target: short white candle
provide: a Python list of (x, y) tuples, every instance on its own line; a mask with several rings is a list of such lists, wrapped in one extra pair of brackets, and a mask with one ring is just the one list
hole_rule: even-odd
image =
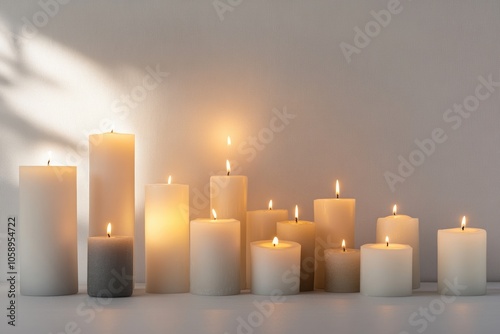
[(350, 249), (345, 247), (345, 240), (343, 240), (342, 248), (332, 249), (325, 249), (325, 291), (330, 292), (344, 293), (359, 292), (360, 290), (360, 251), (357, 249)]
[(340, 192), (338, 180), (336, 182), (336, 198), (320, 199), (314, 200), (314, 221), (316, 224), (316, 250), (315, 265), (316, 269), (315, 278), (315, 288), (324, 289), (324, 284), (325, 274), (324, 249), (331, 248), (339, 248), (342, 240), (345, 239), (348, 245), (355, 245), (355, 199), (340, 198)]
[(370, 296), (381, 296), (385, 297), (402, 296), (408, 296), (412, 294), (412, 249), (409, 245), (395, 244), (391, 244), (387, 241), (386, 243), (378, 244), (366, 244), (361, 247), (360, 254), (360, 292), (365, 295)]
[(300, 281), (300, 256), (301, 248), (300, 244), (290, 241), (279, 240), (276, 238), (273, 240), (255, 241), (251, 243), (252, 280), (251, 287), (251, 293), (261, 295), (291, 295), (299, 293)]
[(314, 277), (315, 235), (316, 235), (315, 230), (316, 226), (314, 222), (299, 220), (298, 217), (298, 209), (296, 205), (295, 212), (295, 220), (291, 221), (283, 221), (277, 223), (277, 237), (281, 240), (295, 241), (301, 245), (301, 255), (300, 266), (301, 270), (300, 291), (310, 291), (314, 290)]
[(414, 290), (420, 287), (420, 268), (419, 245), (419, 219), (410, 217), (411, 216), (397, 214), (397, 206), (394, 205), (393, 210), (393, 214), (382, 218), (378, 218), (376, 228), (376, 243), (383, 243), (387, 235), (391, 235), (391, 242), (395, 243), (406, 244), (412, 247), (413, 252), (412, 257), (413, 261), (412, 266), (412, 286)]
[(214, 215), (214, 219), (196, 219), (191, 221), (190, 226), (190, 292), (199, 295), (208, 295), (215, 296), (234, 295), (240, 293), (240, 222), (235, 219), (216, 219)]
[(486, 282), (487, 234), (484, 229), (466, 227), (466, 219), (464, 215), (462, 222), (462, 228), (443, 229), (438, 231), (438, 293), (448, 295), (462, 295), (466, 296), (483, 295), (486, 293)]

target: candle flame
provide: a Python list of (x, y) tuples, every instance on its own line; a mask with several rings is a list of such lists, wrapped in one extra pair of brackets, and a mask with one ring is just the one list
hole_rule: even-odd
[(275, 236), (273, 239), (272, 243), (275, 248), (279, 243), (279, 241), (277, 237)]
[(396, 203), (393, 207), (393, 215), (396, 215), (397, 213), (397, 207)]
[(169, 174), (167, 183), (170, 185), (172, 180), (171, 174), (170, 176)]
[(461, 229), (464, 230), (466, 225), (466, 216), (463, 216), (461, 224)]
[(227, 174), (229, 177), (231, 170), (231, 168), (229, 160), (226, 160), (226, 166)]
[(344, 253), (346, 250), (346, 243), (344, 238), (342, 241), (342, 247)]
[(386, 244), (387, 248), (389, 245), (389, 238), (387, 235), (385, 239)]
[(295, 208), (295, 221), (297, 224), (298, 220), (298, 205), (296, 205)]
[(269, 202), (268, 207), (269, 210), (272, 210), (273, 209), (273, 205), (272, 198)]
[(231, 146), (231, 139), (229, 135), (227, 138), (227, 145), (230, 146)]
[(339, 198), (339, 182), (340, 181), (336, 180), (336, 198)]
[(217, 215), (215, 209), (212, 209), (212, 213), (214, 221), (215, 220), (217, 220)]
[(52, 157), (52, 151), (49, 150), (48, 153), (48, 159), (47, 166), (50, 166), (50, 164)]
[(108, 223), (107, 228), (107, 235), (109, 239), (111, 236), (111, 228), (112, 230), (111, 225), (111, 223)]

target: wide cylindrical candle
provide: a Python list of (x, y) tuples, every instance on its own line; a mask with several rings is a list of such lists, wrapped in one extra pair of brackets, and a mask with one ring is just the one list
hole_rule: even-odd
[(335, 249), (327, 249), (324, 251), (325, 259), (325, 291), (330, 292), (344, 293), (359, 292), (360, 290), (360, 251), (356, 249), (342, 248)]
[(174, 293), (189, 292), (189, 186), (178, 184), (150, 184), (145, 187), (145, 232), (146, 264), (146, 292), (153, 293)]
[(413, 252), (412, 257), (412, 286), (414, 290), (420, 287), (420, 268), (419, 245), (419, 220), (406, 215), (401, 215), (395, 214), (397, 210), (394, 210), (394, 214), (383, 218), (378, 218), (376, 228), (376, 243), (383, 243), (386, 236), (390, 235), (391, 242), (402, 244), (406, 244), (412, 247)]
[(408, 296), (412, 294), (412, 249), (409, 245), (395, 244), (390, 244), (387, 246), (384, 242), (383, 244), (366, 244), (361, 246), (360, 255), (360, 291), (363, 295), (388, 297), (399, 296)]
[(464, 230), (457, 228), (438, 230), (438, 293), (448, 295), (484, 295), (486, 292), (486, 274), (487, 234), (484, 229), (472, 228), (465, 227)]
[(300, 263), (300, 251), (301, 247), (299, 243), (281, 240), (278, 242), (271, 240), (251, 242), (252, 281), (251, 286), (251, 293), (261, 295), (291, 295), (299, 293), (300, 283), (300, 275), (299, 271)]
[(214, 296), (233, 295), (240, 293), (240, 222), (235, 219), (196, 219), (191, 221), (190, 226), (190, 292), (199, 295), (210, 295)]
[(108, 222), (113, 222), (113, 229), (116, 235), (127, 236), (134, 236), (135, 204), (135, 169), (134, 165), (135, 149), (135, 137), (131, 134), (121, 134), (112, 132), (112, 133), (89, 135), (89, 192), (90, 196), (89, 207), (89, 236), (100, 236), (106, 229)]
[(228, 175), (224, 176), (211, 176), (210, 181), (210, 209), (216, 211), (218, 218), (223, 219), (231, 218), (240, 221), (240, 242), (241, 246), (240, 271), (241, 289), (246, 289), (246, 233), (247, 229), (246, 225), (247, 205), (247, 185), (248, 181), (246, 176), (236, 175)]
[(20, 271), (20, 287), (22, 295), (50, 296), (74, 294), (78, 292), (77, 237), (77, 202), (76, 167), (44, 166), (19, 166), (19, 197), (20, 241), (19, 245)]

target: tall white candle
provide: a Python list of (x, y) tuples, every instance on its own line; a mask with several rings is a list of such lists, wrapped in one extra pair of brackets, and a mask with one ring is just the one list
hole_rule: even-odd
[(393, 215), (387, 216), (382, 218), (378, 218), (376, 228), (376, 243), (384, 243), (386, 235), (390, 235), (391, 241), (395, 243), (406, 244), (412, 247), (413, 252), (412, 257), (412, 286), (414, 290), (420, 287), (420, 268), (419, 245), (419, 220), (406, 215), (398, 215), (396, 205), (393, 206)]
[(276, 223), (288, 219), (288, 210), (274, 209), (272, 207), (272, 199), (267, 210), (256, 210), (247, 212), (247, 255), (247, 268), (246, 272), (247, 278), (247, 286), (251, 288), (251, 270), (250, 251), (249, 246), (251, 242), (262, 240), (272, 240), (276, 234)]
[(146, 258), (146, 292), (153, 293), (174, 293), (189, 292), (189, 185), (173, 184), (168, 184), (154, 184), (146, 185), (145, 192), (145, 236)]
[(330, 292), (347, 293), (360, 291), (360, 251), (357, 249), (350, 249), (345, 247), (345, 242), (343, 242), (342, 248), (331, 249), (327, 249), (324, 251), (325, 257), (325, 291)]
[(466, 219), (464, 215), (462, 222), (462, 228), (457, 228), (438, 230), (438, 293), (448, 295), (462, 295), (466, 296), (483, 295), (486, 293), (486, 276), (487, 234), (484, 229), (466, 227)]
[(234, 219), (196, 219), (191, 221), (190, 226), (190, 292), (199, 295), (209, 295), (213, 296), (234, 295), (240, 293), (240, 222)]
[(133, 134), (122, 134), (111, 132), (113, 133), (97, 134), (89, 136), (90, 153), (89, 158), (89, 190), (90, 194), (89, 211), (89, 236), (96, 236), (101, 235), (106, 229), (108, 222), (113, 222), (113, 228), (116, 235), (129, 236), (134, 236), (135, 204), (135, 169), (134, 165), (135, 149), (135, 139)]
[(240, 238), (241, 247), (240, 270), (241, 289), (246, 289), (246, 234), (247, 228), (246, 224), (247, 206), (247, 187), (248, 181), (246, 176), (236, 175), (230, 175), (230, 165), (227, 161), (227, 175), (223, 176), (211, 176), (210, 181), (210, 204), (211, 210), (216, 210), (219, 219), (232, 218), (240, 222), (241, 233)]
[(314, 290), (314, 278), (315, 274), (314, 270), (315, 242), (315, 231), (316, 226), (313, 222), (298, 220), (298, 209), (296, 206), (295, 215), (295, 221), (283, 221), (277, 223), (277, 237), (282, 240), (295, 241), (301, 245), (301, 254), (300, 269), (301, 273), (300, 284), (300, 291), (310, 291)]
[(325, 272), (324, 249), (331, 248), (340, 248), (343, 238), (348, 245), (354, 245), (355, 240), (355, 199), (341, 199), (339, 195), (338, 179), (336, 185), (336, 192), (337, 198), (321, 199), (314, 200), (314, 221), (316, 224), (316, 238), (315, 265), (316, 269), (315, 278), (315, 288), (324, 289), (324, 284)]
[(20, 287), (22, 295), (50, 296), (74, 294), (78, 292), (77, 239), (77, 202), (76, 167), (42, 166), (19, 166), (19, 206), (20, 236), (19, 248), (20, 270)]
[(387, 240), (387, 243), (373, 244), (366, 244), (361, 247), (360, 254), (360, 292), (365, 295), (370, 296), (381, 296), (385, 297), (402, 296), (408, 296), (412, 294), (412, 249), (409, 245), (395, 244), (389, 244)]
[(252, 282), (251, 293), (261, 295), (291, 295), (299, 293), (300, 281), (299, 266), (300, 268), (300, 252), (301, 248), (300, 244), (290, 241), (278, 240), (278, 237), (273, 240), (267, 240), (251, 242)]

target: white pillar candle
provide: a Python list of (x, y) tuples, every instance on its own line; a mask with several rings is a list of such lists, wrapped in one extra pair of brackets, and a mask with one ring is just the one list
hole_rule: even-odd
[(385, 241), (385, 237), (389, 235), (392, 243), (406, 244), (412, 247), (413, 252), (412, 257), (413, 261), (412, 266), (412, 286), (414, 290), (420, 287), (420, 268), (419, 245), (419, 220), (406, 215), (398, 215), (396, 205), (394, 205), (393, 211), (393, 215), (381, 218), (378, 218), (376, 228), (376, 243), (382, 243)]
[(89, 296), (96, 297), (127, 297), (132, 295), (134, 287), (133, 274), (133, 237), (129, 236), (117, 236), (111, 235), (111, 224), (108, 222), (107, 232), (107, 236), (88, 237), (88, 265), (87, 292)]
[(293, 221), (283, 221), (277, 223), (277, 237), (282, 240), (295, 241), (301, 245), (301, 252), (300, 269), (301, 273), (300, 282), (300, 291), (310, 291), (314, 290), (314, 277), (315, 235), (315, 230), (316, 226), (315, 223), (308, 221), (298, 220), (298, 210), (296, 206), (296, 219)]
[(106, 229), (108, 222), (113, 222), (113, 229), (116, 235), (129, 236), (134, 236), (135, 204), (135, 169), (134, 165), (135, 143), (134, 135), (130, 134), (111, 133), (97, 134), (89, 136), (89, 191), (90, 195), (89, 210), (89, 236), (100, 236)]
[(327, 249), (324, 251), (325, 259), (325, 291), (330, 292), (345, 293), (360, 292), (360, 251), (357, 249), (352, 249), (346, 248), (344, 243), (342, 248), (331, 249)]
[(247, 286), (251, 288), (251, 270), (250, 251), (249, 246), (251, 242), (255, 241), (273, 239), (276, 234), (276, 223), (288, 219), (288, 210), (274, 209), (272, 207), (272, 201), (270, 201), (268, 210), (256, 210), (247, 212), (247, 241), (246, 243), (247, 247), (246, 254), (247, 258), (246, 263)]
[(190, 292), (199, 295), (208, 295), (215, 296), (234, 295), (240, 293), (240, 221), (233, 219), (196, 219), (191, 221), (190, 226)]
[(339, 248), (343, 239), (345, 239), (347, 244), (354, 245), (355, 223), (355, 199), (340, 199), (338, 181), (336, 183), (336, 192), (337, 198), (321, 199), (314, 200), (314, 221), (316, 224), (316, 238), (315, 265), (316, 269), (315, 280), (315, 288), (324, 289), (324, 284), (325, 272), (324, 249), (331, 248)]
[(229, 163), (227, 162), (228, 175), (222, 176), (211, 176), (210, 181), (210, 209), (216, 211), (219, 219), (233, 218), (239, 221), (241, 230), (240, 240), (241, 246), (240, 271), (241, 289), (246, 289), (246, 233), (247, 229), (246, 225), (247, 205), (247, 187), (248, 181), (246, 176), (237, 175), (235, 176), (229, 175), (230, 171)]
[(22, 295), (50, 296), (74, 294), (78, 292), (77, 239), (77, 202), (76, 167), (40, 166), (19, 166), (19, 198), (20, 240), (19, 244), (20, 270), (20, 287)]
[(251, 293), (259, 295), (291, 295), (299, 293), (300, 281), (300, 276), (299, 272), (301, 247), (299, 243), (289, 241), (279, 240), (279, 242), (277, 237), (273, 240), (255, 241), (251, 243), (252, 280), (251, 287)]
[(487, 232), (483, 229), (465, 227), (465, 215), (462, 222), (462, 228), (457, 228), (438, 230), (438, 293), (448, 295), (465, 295), (469, 296), (478, 295), (484, 295), (486, 292), (486, 280)]
[(402, 296), (408, 296), (412, 294), (412, 249), (409, 245), (381, 243), (383, 244), (366, 244), (361, 247), (360, 254), (360, 292), (365, 295), (370, 296), (381, 296), (385, 297)]
[(146, 185), (145, 192), (145, 232), (146, 264), (146, 293), (174, 293), (189, 292), (189, 185), (170, 184), (154, 184)]

